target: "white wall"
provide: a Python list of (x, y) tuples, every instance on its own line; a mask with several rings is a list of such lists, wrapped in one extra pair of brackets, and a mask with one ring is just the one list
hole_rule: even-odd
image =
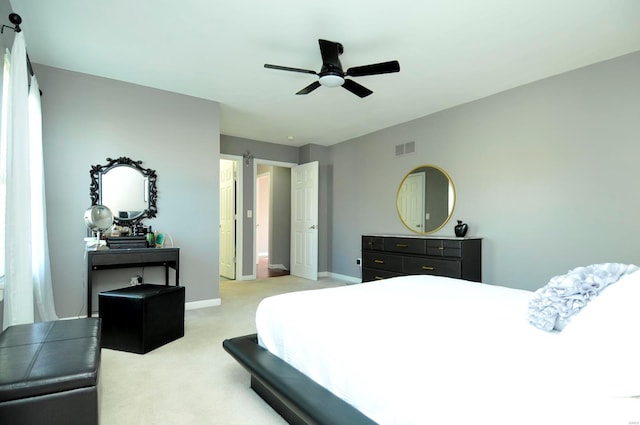
[[(360, 277), (355, 261), (360, 255), (360, 235), (369, 232), (410, 233), (397, 218), (395, 203), (396, 190), (406, 172), (420, 164), (434, 164), (442, 167), (451, 175), (457, 190), (457, 204), (453, 219), (437, 234), (452, 236), (456, 218), (470, 225), (469, 236), (483, 236), (483, 278), (485, 282), (536, 290), (551, 277), (578, 266), (608, 261), (640, 264), (640, 237), (636, 224), (640, 207), (640, 139), (640, 52), (629, 55), (550, 78), (336, 145), (331, 148), (332, 168), (332, 272)], [(394, 158), (395, 144), (416, 141), (416, 155)]]
[[(91, 165), (106, 163), (106, 158), (124, 156), (143, 161), (142, 167), (157, 170), (158, 216), (145, 222), (157, 230), (170, 234), (176, 246), (181, 248), (180, 283), (185, 286), (187, 302), (219, 298), (218, 224), (219, 164), (219, 103), (103, 78), (37, 65), (36, 73), (43, 91), (43, 128), (48, 225), (55, 299), (58, 314), (63, 317), (77, 315), (86, 311), (84, 279), (83, 240), (86, 230), (82, 216), (89, 204), (89, 171)], [(97, 290), (110, 289), (100, 284), (120, 287), (127, 284), (129, 277), (143, 271), (131, 269), (120, 272), (99, 272), (96, 280)], [(143, 272), (150, 282), (163, 281), (162, 269), (148, 270)]]

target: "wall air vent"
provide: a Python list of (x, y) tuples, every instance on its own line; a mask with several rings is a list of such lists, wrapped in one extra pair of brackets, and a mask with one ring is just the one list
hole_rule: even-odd
[(397, 157), (415, 153), (415, 141), (411, 141), (413, 142), (409, 142), (402, 144), (396, 145), (395, 148), (395, 156)]
[(405, 154), (410, 154), (415, 153), (415, 142), (413, 141), (411, 142), (405, 143)]

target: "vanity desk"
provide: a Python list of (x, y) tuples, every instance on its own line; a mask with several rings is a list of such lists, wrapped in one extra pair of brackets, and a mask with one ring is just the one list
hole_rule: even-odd
[(175, 285), (179, 286), (179, 266), (180, 248), (132, 248), (130, 249), (117, 249), (91, 250), (87, 251), (87, 316), (91, 318), (92, 312), (92, 282), (93, 272), (97, 270), (126, 268), (135, 267), (144, 267), (165, 266), (165, 285), (169, 285), (169, 268), (175, 269)]
[(463, 279), (472, 281), (481, 282), (482, 278), (481, 269), (481, 238), (463, 237), (442, 237), (414, 235), (385, 235), (369, 234), (362, 236), (362, 281), (364, 282), (406, 275), (427, 274)]

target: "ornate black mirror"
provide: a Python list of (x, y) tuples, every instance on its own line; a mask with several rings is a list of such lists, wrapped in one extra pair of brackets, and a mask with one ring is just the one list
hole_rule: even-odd
[(134, 161), (127, 157), (121, 157), (116, 159), (107, 158), (107, 164), (91, 166), (90, 174), (91, 178), (90, 191), (91, 205), (103, 205), (109, 208), (113, 213), (114, 223), (121, 226), (131, 226), (139, 223), (142, 219), (155, 217), (157, 213), (157, 189), (156, 184), (157, 176), (155, 170), (145, 168), (141, 166), (142, 161)]
[(407, 228), (416, 233), (425, 234), (433, 233), (442, 228), (452, 216), (455, 205), (455, 190), (452, 179), (444, 170), (439, 167), (431, 165), (422, 165), (410, 171), (403, 179), (398, 189), (396, 201), (397, 211), (402, 222)]

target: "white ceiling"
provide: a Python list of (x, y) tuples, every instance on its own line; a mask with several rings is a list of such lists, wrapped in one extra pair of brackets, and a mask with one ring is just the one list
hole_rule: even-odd
[[(308, 144), (330, 145), (556, 74), (640, 50), (640, 0), (323, 0), (317, 1), (285, 0), (268, 1), (254, 0), (121, 0), (99, 1), (75, 0), (11, 0), (13, 10), (21, 15), (31, 62), (106, 77), (216, 101), (221, 104), (221, 130), (222, 134), (297, 146)], [(344, 68), (398, 59), (401, 73), (353, 78), (375, 92), (364, 100), (343, 89), (321, 87), (307, 96), (294, 95), (318, 77), (312, 75), (264, 69), (265, 63), (317, 70), (322, 66), (317, 38), (341, 42), (345, 50), (341, 60)]]

